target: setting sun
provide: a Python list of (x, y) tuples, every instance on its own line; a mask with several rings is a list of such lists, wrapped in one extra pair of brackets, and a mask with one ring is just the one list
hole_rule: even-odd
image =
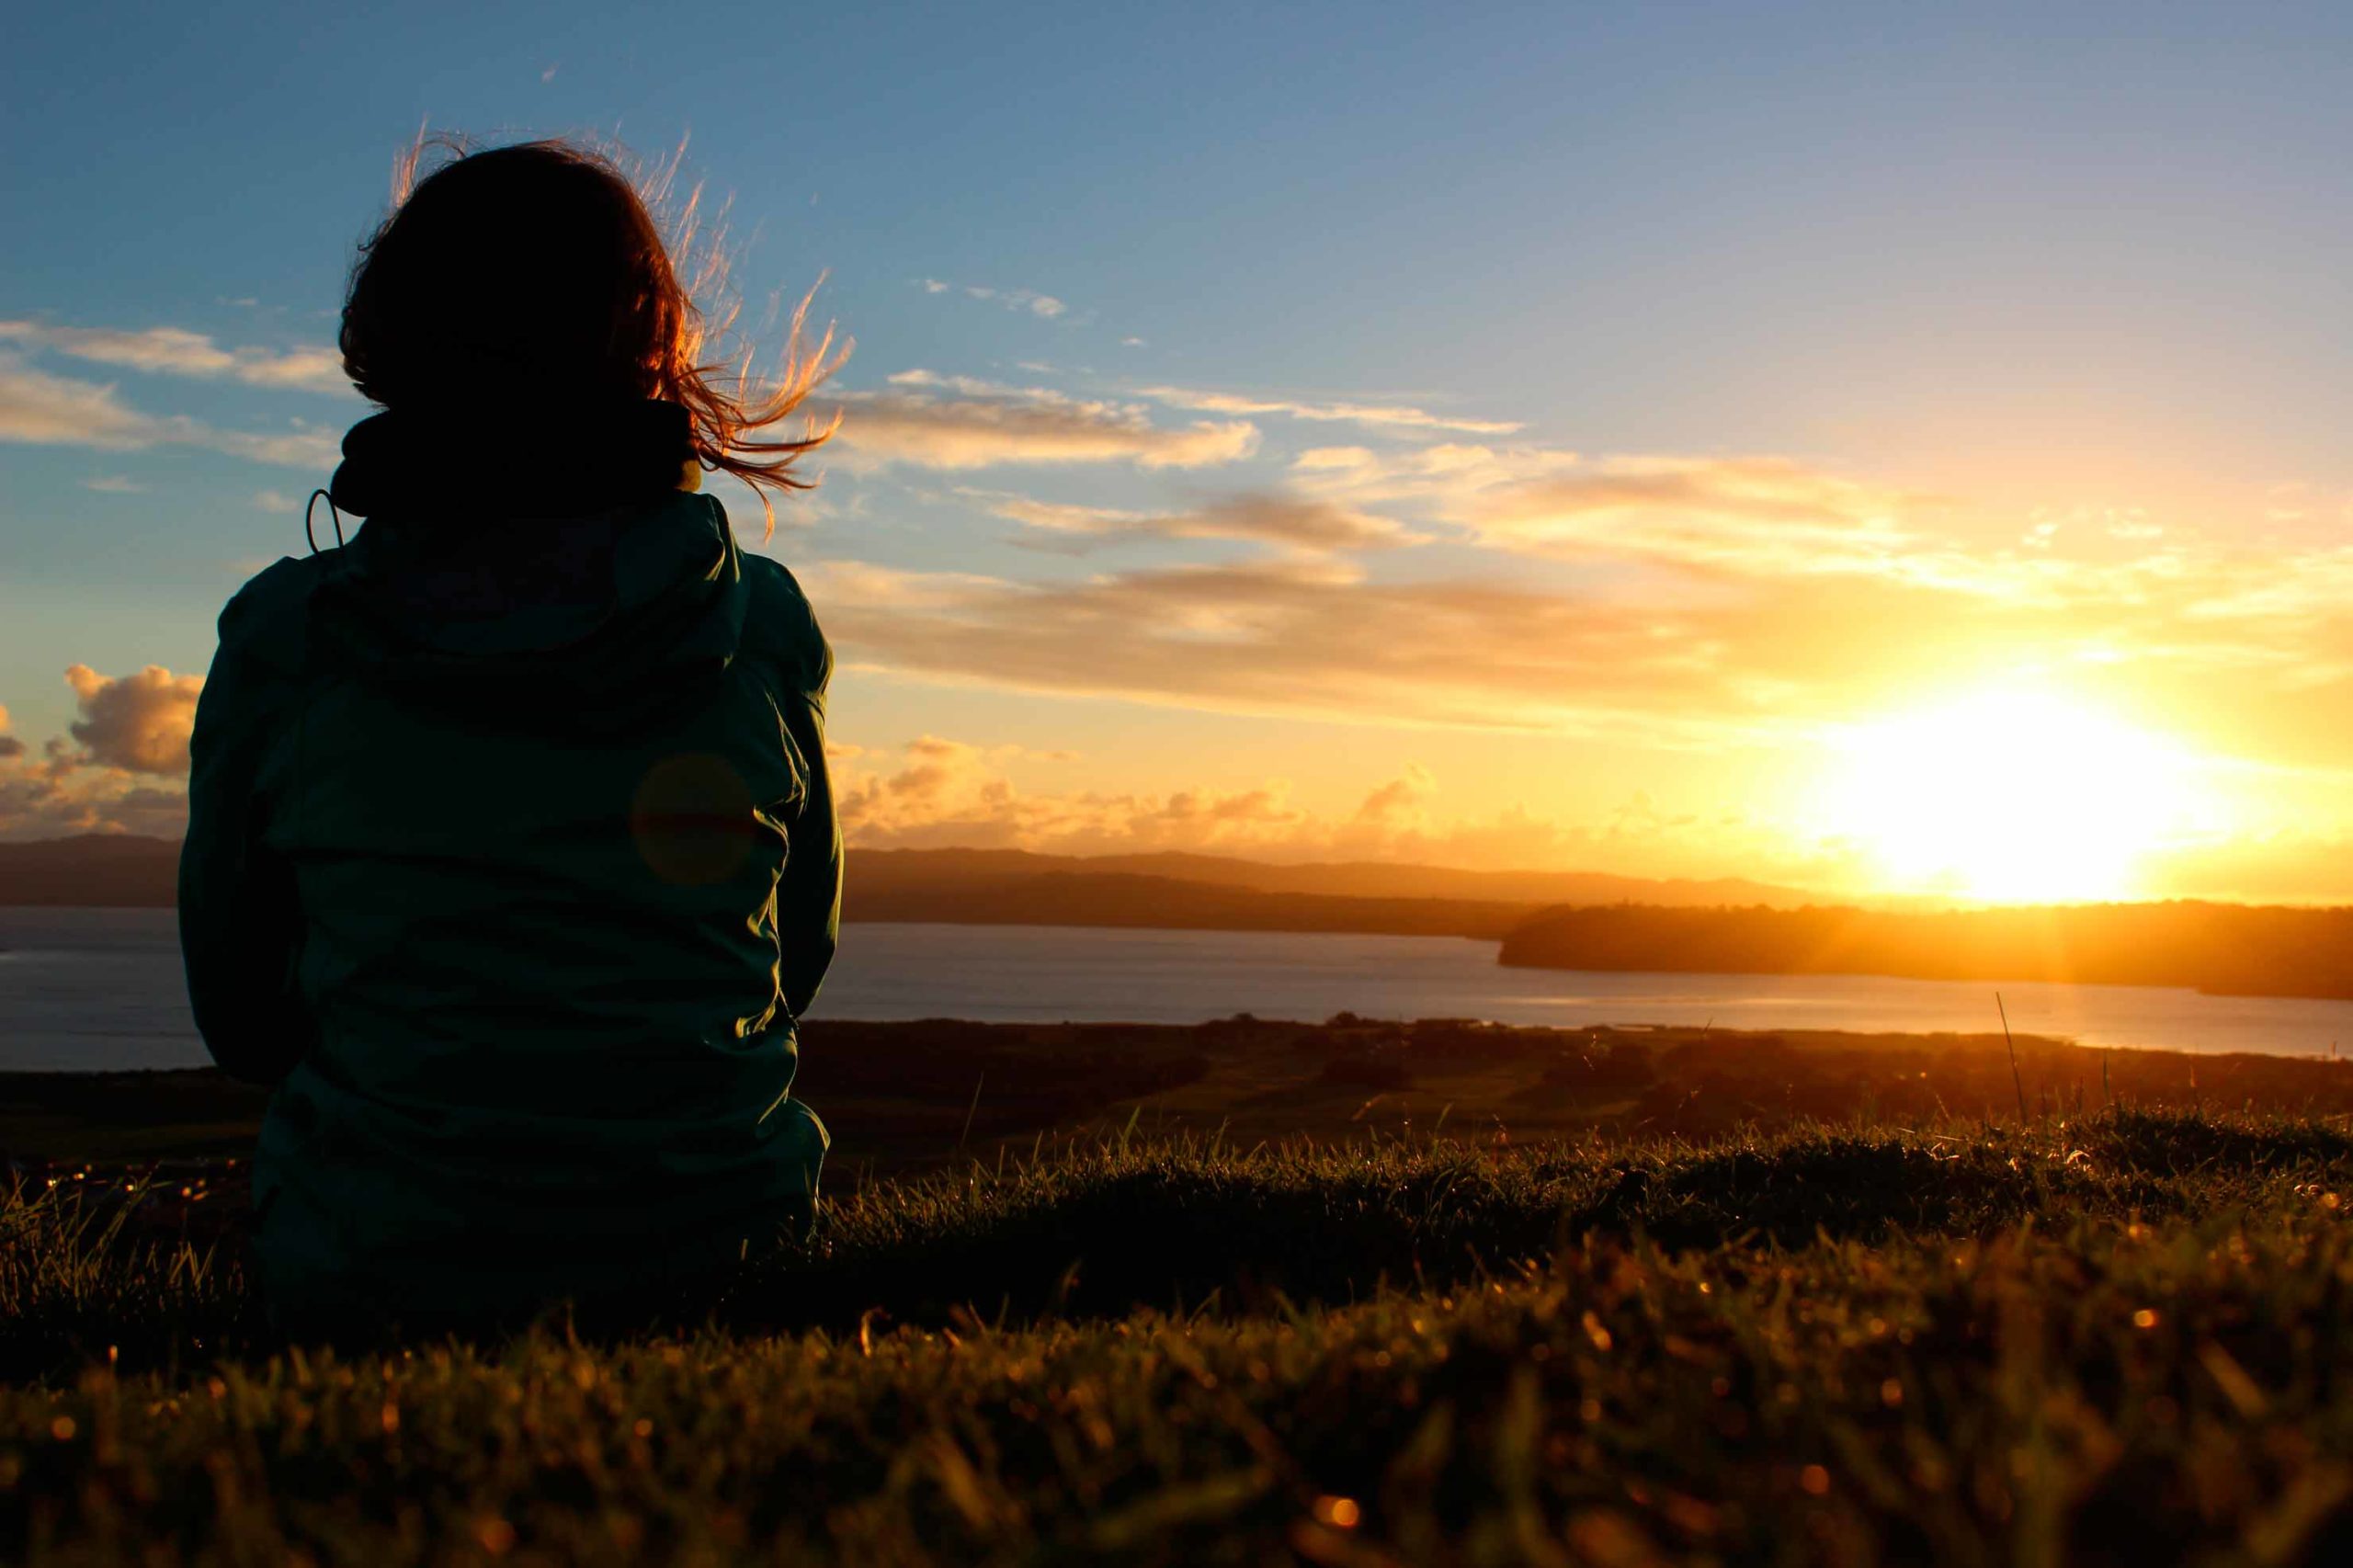
[(2141, 860), (2180, 827), (2196, 804), (2188, 756), (2165, 740), (2062, 695), (1995, 688), (1857, 726), (1841, 738), (1842, 767), (1824, 794), (1825, 826), (1871, 854), (1891, 892), (1947, 893), (1996, 902), (2087, 901), (2133, 896)]

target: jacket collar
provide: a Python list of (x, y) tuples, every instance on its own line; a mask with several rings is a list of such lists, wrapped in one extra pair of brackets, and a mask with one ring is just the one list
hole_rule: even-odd
[(699, 479), (689, 412), (680, 403), (647, 400), (582, 407), (551, 416), (446, 409), (389, 410), (355, 424), (342, 441), (343, 460), (330, 482), (329, 495), (338, 508), (370, 519), (384, 515), (540, 517), (575, 516), (651, 499), (682, 487), (682, 477), (691, 469)]

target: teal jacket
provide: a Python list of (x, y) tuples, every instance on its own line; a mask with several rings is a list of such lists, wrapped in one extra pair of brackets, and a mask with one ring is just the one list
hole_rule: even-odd
[(822, 745), (830, 653), (794, 578), (769, 559), (741, 554), (715, 500), (676, 493), (653, 505), (563, 523), (520, 522), (473, 533), (369, 522), (346, 548), (267, 568), (229, 602), (198, 714), (179, 902), (187, 975), (198, 1025), (218, 1063), (236, 1076), (274, 1084), (254, 1167), (256, 1256), (270, 1301), (284, 1312), (460, 1313), (636, 1291), (705, 1275), (813, 1217), (825, 1130), (793, 1095), (796, 1019), (814, 996), (836, 944), (842, 851)]

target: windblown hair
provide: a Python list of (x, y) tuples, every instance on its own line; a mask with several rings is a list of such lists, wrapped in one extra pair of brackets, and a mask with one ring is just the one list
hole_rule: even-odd
[[(696, 457), (707, 470), (730, 472), (759, 491), (773, 531), (772, 494), (812, 487), (795, 466), (839, 425), (806, 421), (798, 437), (777, 430), (847, 355), (829, 326), (813, 348), (802, 338), (809, 297), (792, 313), (779, 366), (759, 378), (748, 349), (728, 362), (722, 351), (741, 309), (727, 289), (723, 233), (702, 233), (699, 187), (674, 203), (678, 155), (631, 178), (609, 155), (564, 141), (542, 141), (474, 152), (458, 141), (421, 138), (395, 165), (392, 212), (359, 247), (343, 309), (339, 343), (345, 369), (362, 394), (388, 409), (476, 410), (490, 424), (557, 423), (567, 410), (623, 399), (666, 399), (689, 410)], [(428, 151), (444, 157), (420, 179)]]

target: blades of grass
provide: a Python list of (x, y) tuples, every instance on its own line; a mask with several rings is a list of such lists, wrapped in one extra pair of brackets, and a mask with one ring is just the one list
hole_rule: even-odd
[(976, 1080), (975, 1086), (957, 1147), (961, 1151), (966, 1147), (985, 1079), (984, 1069)]
[(2006, 1019), (2006, 1012), (1999, 991), (1995, 994), (2001, 1020), (2017, 1096), (2019, 1117), (2022, 1125), (2027, 1119), (2027, 1112), (2014, 1044)]

